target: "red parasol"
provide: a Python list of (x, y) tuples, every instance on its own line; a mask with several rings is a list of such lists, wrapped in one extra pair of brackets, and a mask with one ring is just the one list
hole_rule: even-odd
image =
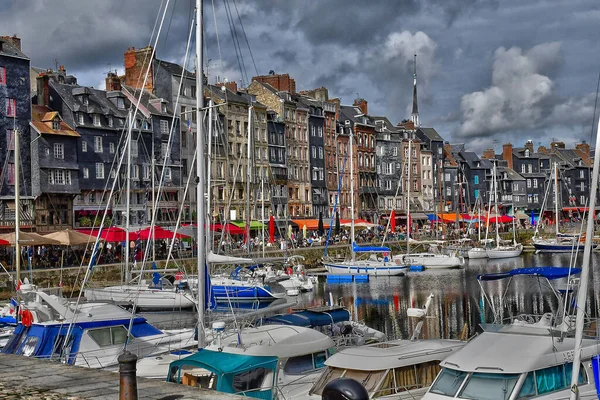
[(269, 221), (269, 241), (270, 243), (274, 243), (275, 239), (274, 240), (275, 230), (275, 223), (274, 216), (271, 215)]
[[(124, 229), (116, 227), (110, 227), (104, 228), (102, 230), (101, 238), (108, 242), (122, 242), (126, 240), (126, 232)], [(78, 229), (79, 232), (85, 233), (92, 236), (98, 236), (99, 228), (93, 228), (91, 229)], [(135, 239), (133, 232), (130, 235), (130, 241)]]
[(391, 231), (394, 232), (395, 232), (396, 228), (396, 221), (395, 212), (396, 211), (392, 210), (390, 216), (390, 223)]
[[(174, 232), (163, 228), (159, 226), (154, 226), (154, 233), (153, 236), (150, 227), (143, 229), (132, 234), (130, 234), (130, 239), (132, 236), (136, 239), (139, 235), (139, 239), (143, 240), (147, 240), (151, 237), (156, 240), (171, 239), (173, 238)], [(176, 239), (189, 238), (189, 236), (177, 233), (175, 235)]]

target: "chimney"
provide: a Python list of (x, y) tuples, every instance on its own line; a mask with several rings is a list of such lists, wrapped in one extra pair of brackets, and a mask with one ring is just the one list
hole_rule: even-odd
[[(20, 51), (21, 51), (21, 40), (16, 34), (11, 37), (9, 36), (1, 36), (0, 38), (1, 38), (5, 40)], [(0, 51), (2, 50), (1, 45), (1, 41), (0, 44)]]
[(537, 152), (540, 154), (548, 155), (548, 149), (544, 146), (539, 146)]
[(226, 82), (222, 82), (216, 83), (216, 86), (220, 87), (225, 86), (226, 88), (234, 93), (237, 93), (238, 91), (237, 82), (233, 81), (230, 81)]
[(512, 155), (513, 147), (511, 143), (505, 143), (507, 144), (503, 144), (503, 148), (502, 157), (507, 163), (508, 167), (512, 169), (513, 167), (513, 159)]
[(552, 141), (550, 147), (551, 145), (551, 151), (557, 148), (560, 149), (565, 149), (565, 143), (560, 141)]
[(530, 151), (530, 153), (534, 153), (534, 147), (533, 142), (532, 140), (528, 140), (525, 145), (524, 147)]
[(49, 76), (42, 72), (37, 78), (37, 104), (44, 106), (49, 107)]
[(112, 72), (109, 72), (105, 80), (105, 84), (106, 88), (105, 88), (107, 92), (112, 91), (120, 91), (121, 89), (121, 81), (117, 74)]
[(264, 84), (269, 84), (274, 88), (279, 91), (283, 91), (288, 92), (291, 94), (296, 94), (296, 84), (294, 79), (289, 76), (289, 74), (276, 74), (272, 69), (269, 74), (270, 75), (265, 75), (253, 77), (251, 81), (257, 81)]
[(576, 144), (576, 149), (585, 154), (589, 157), (590, 153), (590, 145), (588, 144), (584, 141), (584, 142)]
[(368, 115), (368, 103), (365, 99), (361, 98), (357, 98), (356, 100), (355, 98), (353, 105), (359, 107), (364, 115)]
[(495, 159), (495, 153), (494, 149), (487, 149), (485, 150), (484, 150), (482, 155), (482, 159)]
[(148, 46), (137, 50), (133, 47), (128, 49), (124, 54), (125, 78), (124, 84), (139, 89), (144, 82), (144, 78), (143, 74), (148, 70), (148, 66), (150, 63), (150, 67), (144, 88), (152, 92), (154, 87), (153, 77), (154, 75), (151, 57), (153, 50), (152, 46)]

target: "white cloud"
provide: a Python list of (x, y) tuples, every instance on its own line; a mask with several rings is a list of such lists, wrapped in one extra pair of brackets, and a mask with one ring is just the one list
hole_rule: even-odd
[(495, 51), (492, 75), (492, 85), (484, 90), (471, 93), (462, 96), (460, 108), (462, 113), (461, 124), (457, 134), (463, 137), (471, 137), (517, 129), (527, 129), (538, 128), (545, 123), (550, 109), (554, 94), (554, 84), (552, 79), (544, 73), (555, 67), (562, 60), (559, 41), (537, 45), (525, 52), (520, 48), (514, 47), (507, 49), (500, 47)]

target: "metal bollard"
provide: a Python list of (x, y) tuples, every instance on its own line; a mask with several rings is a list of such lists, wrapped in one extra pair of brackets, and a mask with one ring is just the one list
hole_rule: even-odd
[(118, 358), (120, 379), (119, 384), (119, 400), (138, 400), (136, 370), (137, 356), (129, 351), (124, 351)]

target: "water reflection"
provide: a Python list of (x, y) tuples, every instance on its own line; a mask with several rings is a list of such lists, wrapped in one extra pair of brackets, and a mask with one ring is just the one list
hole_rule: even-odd
[[(509, 271), (516, 268), (548, 266), (569, 266), (570, 254), (526, 254), (519, 258), (500, 260), (470, 260), (462, 270), (427, 270), (423, 272), (411, 273), (405, 277), (387, 277), (375, 278), (366, 283), (329, 284), (322, 280), (314, 292), (303, 296), (300, 300), (305, 305), (319, 305), (328, 302), (330, 292), (334, 299), (348, 308), (355, 317), (369, 325), (384, 332), (390, 339), (410, 337), (413, 329), (412, 322), (406, 317), (406, 308), (411, 307), (422, 307), (431, 292), (434, 296), (430, 316), (423, 326), (423, 335), (427, 338), (458, 338), (464, 328), (471, 336), (484, 317), (486, 322), (491, 322), (494, 316), (489, 304), (483, 302), (481, 289), (476, 278), (478, 274)], [(503, 319), (522, 313), (539, 314), (558, 311), (559, 302), (544, 280), (527, 277), (517, 277), (509, 284), (509, 280), (501, 280), (482, 283), (486, 293), (497, 309), (498, 316)], [(593, 279), (586, 307), (587, 315), (598, 316), (598, 293), (593, 289), (599, 285), (594, 269), (600, 259), (600, 254), (592, 254)], [(576, 265), (580, 264), (583, 254), (579, 254)], [(504, 295), (504, 307), (500, 307), (500, 301)]]

